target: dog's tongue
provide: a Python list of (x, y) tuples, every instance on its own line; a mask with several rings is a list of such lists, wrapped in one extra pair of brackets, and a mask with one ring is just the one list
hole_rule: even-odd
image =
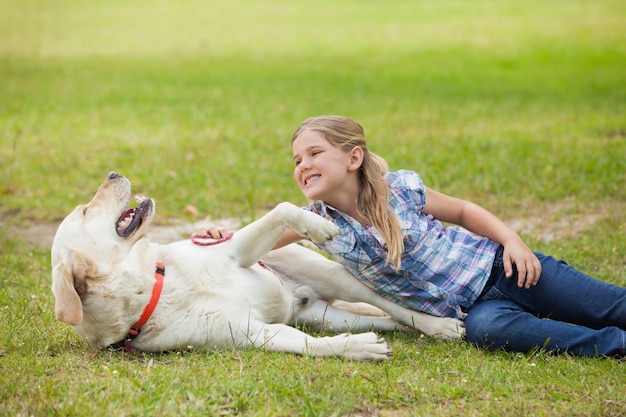
[(134, 208), (130, 208), (120, 217), (117, 223), (117, 230), (119, 234), (123, 234), (124, 230), (128, 228), (132, 223), (132, 221), (135, 215), (135, 210)]
[(117, 233), (120, 237), (125, 238), (131, 235), (142, 223), (144, 217), (152, 204), (152, 200), (148, 198), (138, 196), (136, 198), (139, 203), (136, 208), (130, 208), (123, 213), (118, 220), (116, 224), (116, 229)]

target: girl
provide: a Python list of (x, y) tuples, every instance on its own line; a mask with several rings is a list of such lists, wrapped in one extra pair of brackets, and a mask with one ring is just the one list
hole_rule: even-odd
[[(426, 187), (417, 173), (410, 171), (388, 172), (386, 161), (368, 150), (362, 126), (350, 119), (338, 116), (324, 116), (305, 119), (292, 136), (294, 175), (299, 188), (311, 202), (309, 209), (334, 222), (341, 230), (341, 235), (318, 246), (343, 265), (363, 283), (381, 295), (405, 307), (435, 315), (465, 319), (467, 339), (474, 344), (492, 349), (526, 352), (536, 348), (585, 356), (626, 355), (626, 289), (596, 280), (549, 256), (532, 252), (516, 233), (491, 213), (475, 204), (443, 194)], [(277, 247), (303, 239), (291, 230), (287, 230)], [(442, 221), (459, 226), (442, 226)]]

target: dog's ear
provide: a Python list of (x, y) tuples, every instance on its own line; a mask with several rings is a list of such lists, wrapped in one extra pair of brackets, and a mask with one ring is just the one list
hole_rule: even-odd
[(65, 259), (53, 267), (53, 283), (52, 288), (55, 298), (55, 313), (56, 319), (71, 325), (76, 325), (81, 322), (83, 313), (81, 300), (75, 285), (75, 279), (72, 267), (73, 263), (73, 259)]

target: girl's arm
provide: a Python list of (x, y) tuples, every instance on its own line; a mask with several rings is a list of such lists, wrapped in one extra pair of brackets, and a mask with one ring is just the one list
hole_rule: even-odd
[(449, 196), (426, 187), (426, 201), (423, 212), (431, 215), (438, 220), (459, 225), (474, 233), (488, 238), (504, 247), (503, 259), (506, 277), (511, 278), (513, 271), (512, 264), (516, 265), (518, 272), (518, 288), (524, 286), (529, 289), (531, 285), (536, 285), (541, 273), (541, 266), (536, 256), (524, 243), (515, 231), (511, 229), (492, 213), (474, 203)]
[(300, 240), (304, 239), (305, 238), (301, 236), (292, 229), (287, 229), (280, 238), (273, 248), (273, 249), (277, 249), (292, 243), (294, 243)]

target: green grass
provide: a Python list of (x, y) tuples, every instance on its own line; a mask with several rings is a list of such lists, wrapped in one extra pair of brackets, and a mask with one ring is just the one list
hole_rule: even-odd
[[(626, 363), (622, 360), (557, 357), (538, 352), (521, 355), (482, 352), (464, 343), (448, 343), (401, 334), (385, 334), (396, 355), (385, 363), (361, 363), (254, 351), (186, 352), (157, 355), (127, 355), (90, 349), (67, 326), (55, 321), (50, 283), (49, 249), (23, 242), (16, 229), (35, 224), (59, 222), (74, 206), (88, 200), (109, 170), (118, 170), (132, 180), (135, 192), (156, 198), (158, 222), (229, 217), (253, 219), (282, 200), (305, 203), (293, 180), (289, 140), (292, 131), (306, 116), (344, 113), (365, 126), (371, 149), (385, 157), (392, 167), (418, 170), (429, 187), (482, 204), (505, 219), (540, 219), (547, 225), (569, 219), (556, 240), (543, 239), (540, 233), (523, 234), (531, 248), (553, 254), (605, 281), (626, 286), (626, 16), (626, 7), (619, 1), (401, 1), (264, 1), (224, 2), (22, 1), (0, 1), (0, 345), (0, 413), (7, 415), (359, 415), (363, 416), (464, 415), (620, 415), (626, 407)], [(578, 233), (569, 233), (592, 216), (596, 220)], [(188, 203), (198, 208), (198, 216), (183, 211)]]

